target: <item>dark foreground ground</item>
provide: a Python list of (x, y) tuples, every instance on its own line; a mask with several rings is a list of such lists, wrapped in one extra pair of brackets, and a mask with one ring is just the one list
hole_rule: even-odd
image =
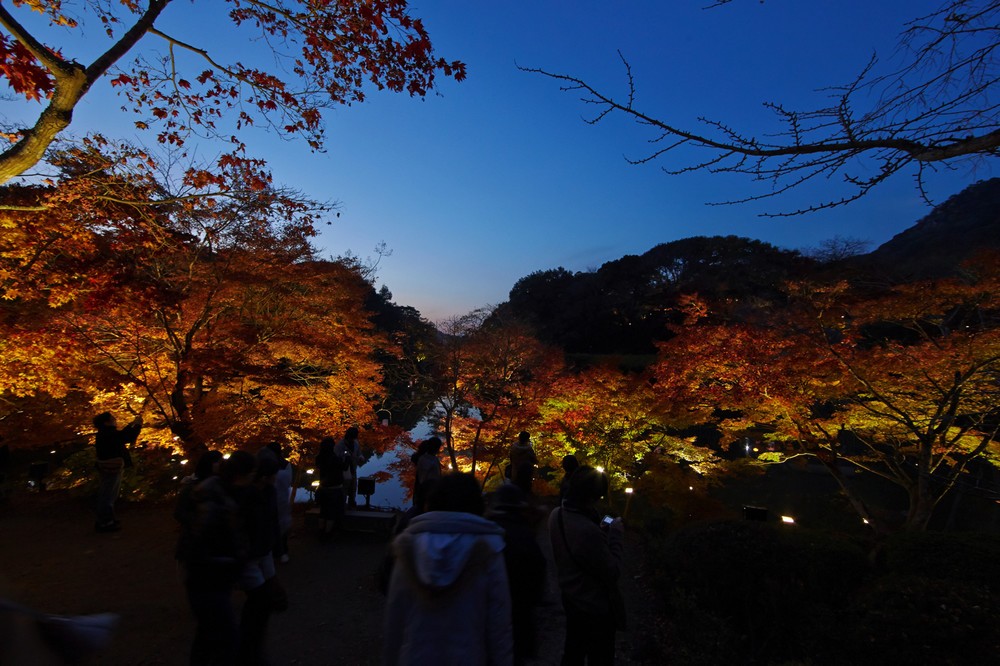
[[(4, 598), (45, 612), (68, 615), (113, 612), (122, 618), (111, 647), (90, 664), (123, 665), (185, 665), (193, 626), (173, 557), (176, 530), (170, 504), (122, 504), (118, 510), (125, 529), (115, 534), (95, 534), (88, 502), (51, 492), (47, 493), (18, 493), (0, 506), (0, 601)], [(290, 609), (271, 620), (268, 638), (269, 657), (274, 665), (308, 666), (378, 664), (382, 639), (384, 598), (375, 588), (373, 575), (389, 544), (386, 536), (354, 531), (328, 542), (320, 542), (299, 513), (296, 517), (291, 544), (291, 562), (279, 567), (279, 576), (290, 595)], [(655, 604), (643, 584), (641, 551), (635, 538), (628, 538), (625, 573), (622, 584), (630, 616), (630, 631), (619, 632), (618, 664), (662, 664), (664, 658), (655, 638), (661, 632)], [(551, 574), (545, 604), (537, 610), (542, 649), (534, 665), (559, 664), (563, 634), (563, 616)], [(18, 658), (17, 663), (0, 658), (0, 666), (33, 666), (37, 659)], [(545, 552), (548, 539), (539, 539)]]

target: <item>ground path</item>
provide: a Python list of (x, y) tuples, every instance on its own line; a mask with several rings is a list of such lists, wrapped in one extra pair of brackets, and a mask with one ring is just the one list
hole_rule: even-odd
[[(51, 493), (19, 493), (0, 506), (0, 596), (47, 612), (60, 614), (117, 613), (123, 618), (113, 644), (95, 663), (109, 666), (184, 665), (194, 628), (173, 557), (176, 530), (170, 504), (136, 504), (121, 506), (119, 514), (125, 529), (115, 534), (95, 534), (87, 502)], [(379, 663), (384, 598), (376, 589), (372, 577), (388, 546), (386, 536), (353, 531), (329, 542), (320, 542), (297, 514), (291, 544), (291, 562), (279, 568), (279, 576), (290, 595), (290, 610), (272, 618), (268, 638), (269, 655), (274, 666), (362, 666)], [(629, 538), (623, 590), (630, 613), (630, 631), (619, 633), (619, 665), (663, 663), (653, 637), (660, 634), (655, 606), (646, 588), (638, 540)], [(552, 581), (545, 602), (538, 612), (541, 648), (536, 666), (557, 665), (561, 654), (563, 615)]]

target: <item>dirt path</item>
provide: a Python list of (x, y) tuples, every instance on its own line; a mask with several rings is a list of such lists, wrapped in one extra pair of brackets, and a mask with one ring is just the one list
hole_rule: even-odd
[[(95, 534), (87, 503), (53, 494), (18, 494), (0, 507), (0, 596), (50, 613), (81, 614), (113, 611), (122, 617), (113, 645), (94, 663), (127, 666), (186, 664), (193, 625), (173, 557), (176, 530), (169, 505), (123, 505), (118, 512), (125, 529), (115, 534)], [(359, 532), (348, 533), (334, 541), (322, 542), (304, 525), (304, 515), (297, 515), (291, 543), (291, 562), (280, 567), (278, 575), (289, 592), (290, 610), (272, 618), (267, 639), (273, 665), (318, 666), (379, 664), (384, 599), (373, 586), (373, 574), (387, 547), (387, 537)], [(630, 631), (619, 634), (619, 664), (661, 663), (650, 637), (657, 618), (649, 596), (643, 589), (639, 553), (631, 539), (627, 551), (629, 561), (623, 586), (631, 617)], [(564, 619), (552, 580), (544, 605), (538, 609), (541, 650), (536, 666), (559, 664)]]

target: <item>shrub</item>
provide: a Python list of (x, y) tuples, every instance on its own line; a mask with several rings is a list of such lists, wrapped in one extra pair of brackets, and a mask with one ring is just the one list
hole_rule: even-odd
[(851, 611), (844, 643), (856, 663), (919, 663), (952, 664), (982, 663), (983, 655), (997, 654), (1000, 646), (1000, 600), (987, 586), (971, 582), (892, 574), (876, 580), (860, 594)]
[[(130, 451), (134, 466), (126, 469), (123, 477), (120, 498), (126, 501), (159, 500), (172, 496), (179, 487), (179, 478), (193, 472), (193, 464), (181, 465), (180, 460), (167, 449), (159, 448), (141, 448)], [(95, 466), (94, 452), (92, 448), (86, 448), (67, 457), (48, 477), (48, 488), (52, 490), (70, 490), (83, 495), (95, 495), (98, 488), (98, 476)]]
[(983, 533), (904, 532), (894, 535), (885, 542), (882, 553), (882, 565), (887, 573), (910, 576), (919, 576), (945, 580), (964, 581), (989, 585), (993, 590), (1000, 591), (1000, 567), (996, 566), (1000, 558), (1000, 535)]
[(651, 542), (651, 559), (656, 571), (656, 584), (667, 603), (677, 639), (684, 641), (675, 657), (685, 663), (720, 663), (734, 660), (743, 663), (762, 663), (820, 653), (830, 649), (830, 627), (867, 575), (866, 553), (858, 545), (821, 533), (751, 521), (732, 521), (684, 528), (657, 544)]

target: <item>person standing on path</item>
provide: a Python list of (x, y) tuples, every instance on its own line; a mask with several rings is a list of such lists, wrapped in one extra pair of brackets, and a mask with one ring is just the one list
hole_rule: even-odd
[(413, 494), (413, 505), (410, 512), (410, 517), (423, 512), (426, 508), (426, 503), (429, 489), (442, 477), (441, 463), (438, 456), (443, 444), (440, 438), (433, 436), (419, 443), (417, 451), (410, 458), (415, 467), (415, 476)]
[(526, 431), (521, 431), (518, 437), (518, 442), (511, 446), (509, 454), (510, 460), (511, 482), (518, 487), (527, 495), (531, 495), (535, 468), (538, 460), (530, 439), (530, 434)]
[(608, 481), (604, 473), (588, 466), (581, 466), (571, 476), (565, 501), (549, 515), (549, 533), (566, 619), (566, 631), (562, 666), (612, 666), (615, 658), (615, 630), (625, 629), (625, 612), (623, 599), (618, 586), (624, 545), (624, 527), (620, 518), (603, 520), (597, 510), (597, 501), (608, 493)]
[(274, 481), (275, 494), (277, 499), (277, 508), (279, 531), (278, 538), (274, 548), (274, 556), (281, 564), (290, 562), (288, 544), (292, 523), (292, 508), (295, 496), (294, 479), (294, 468), (287, 459), (284, 448), (279, 441), (270, 441), (258, 454), (258, 460), (270, 457), (277, 463), (278, 467)]
[(114, 416), (108, 411), (94, 417), (93, 422), (96, 429), (95, 442), (96, 465), (99, 476), (99, 488), (96, 509), (95, 529), (99, 532), (111, 532), (119, 530), (121, 526), (115, 515), (114, 505), (119, 494), (124, 468), (132, 465), (128, 444), (134, 444), (142, 428), (142, 419), (139, 415), (127, 426), (119, 430)]
[(352, 426), (346, 430), (344, 437), (336, 444), (336, 451), (348, 464), (350, 480), (345, 473), (344, 491), (347, 496), (348, 506), (356, 507), (356, 497), (358, 481), (357, 476), (357, 469), (367, 461), (362, 453), (359, 438), (359, 429)]
[(344, 471), (347, 467), (347, 463), (336, 451), (336, 440), (330, 435), (321, 440), (318, 453), (315, 461), (318, 471), (320, 484), (316, 493), (316, 497), (320, 510), (320, 538), (328, 538), (341, 529), (343, 522), (345, 507), (344, 484)]
[(395, 559), (387, 593), (384, 628), (383, 664), (387, 666), (405, 665), (450, 666), (512, 666), (513, 658), (510, 591), (503, 554), (505, 545), (503, 529), (481, 516), (484, 506), (480, 485), (473, 475), (456, 473), (444, 476), (432, 488), (427, 504), (428, 511), (413, 518), (408, 527), (394, 539), (392, 547)]
[(534, 616), (536, 607), (540, 604), (544, 596), (546, 581), (546, 560), (536, 538), (537, 521), (532, 519), (533, 512), (523, 491), (513, 484), (503, 484), (491, 495), (486, 516), (504, 530), (504, 556), (510, 588), (512, 607), (512, 629), (515, 666), (521, 666), (537, 656), (537, 630)]

